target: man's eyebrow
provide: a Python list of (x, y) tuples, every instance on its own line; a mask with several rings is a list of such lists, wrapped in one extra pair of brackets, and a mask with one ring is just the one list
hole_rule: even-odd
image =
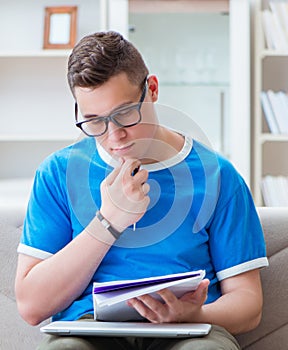
[(110, 111), (109, 113), (100, 115), (96, 114), (87, 114), (82, 116), (86, 119), (98, 117), (103, 117), (116, 113), (118, 111), (120, 111), (126, 107), (128, 107), (130, 105), (136, 103), (132, 101), (128, 101), (121, 104)]

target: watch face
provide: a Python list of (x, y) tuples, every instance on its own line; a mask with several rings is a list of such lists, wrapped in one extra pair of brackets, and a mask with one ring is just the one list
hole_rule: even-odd
[(106, 219), (102, 219), (101, 223), (102, 223), (105, 228), (108, 229), (110, 228), (110, 224), (109, 223)]

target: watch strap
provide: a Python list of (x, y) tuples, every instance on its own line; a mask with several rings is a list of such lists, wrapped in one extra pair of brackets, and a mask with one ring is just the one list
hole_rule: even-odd
[(100, 212), (101, 211), (97, 211), (96, 214), (96, 216), (103, 226), (113, 235), (115, 239), (117, 239), (121, 236), (122, 232), (120, 232), (113, 228), (110, 223), (106, 220)]

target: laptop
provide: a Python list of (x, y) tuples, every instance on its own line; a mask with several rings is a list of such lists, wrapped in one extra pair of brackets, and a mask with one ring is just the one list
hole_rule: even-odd
[(202, 337), (206, 335), (211, 331), (211, 324), (189, 323), (173, 323), (157, 324), (145, 322), (106, 322), (94, 321), (55, 321), (40, 328), (41, 332), (54, 335), (77, 336), (79, 335), (84, 336), (107, 336), (124, 337), (128, 336), (137, 337), (148, 337), (157, 338), (161, 337), (165, 338), (194, 337)]

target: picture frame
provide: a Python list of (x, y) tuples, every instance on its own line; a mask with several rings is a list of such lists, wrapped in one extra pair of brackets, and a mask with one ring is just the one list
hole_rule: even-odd
[(76, 42), (77, 16), (77, 6), (60, 6), (56, 7), (45, 7), (44, 39), (43, 45), (43, 49), (68, 49), (73, 48)]

